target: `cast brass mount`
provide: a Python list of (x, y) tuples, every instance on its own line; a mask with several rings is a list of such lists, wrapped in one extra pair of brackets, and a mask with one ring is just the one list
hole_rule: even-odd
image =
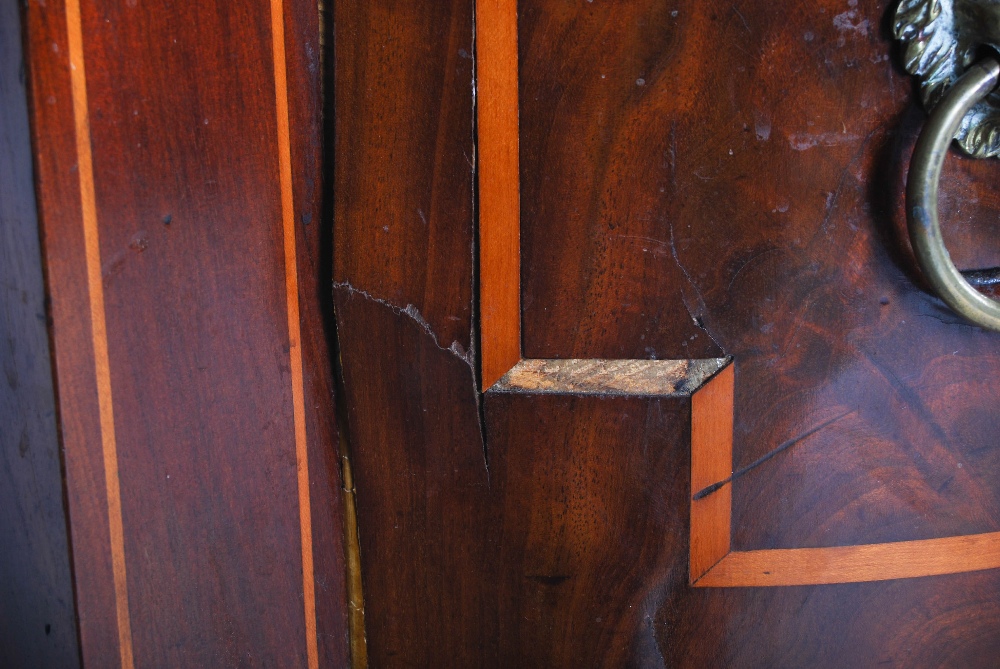
[[(1000, 3), (988, 0), (901, 0), (894, 17), (893, 30), (895, 37), (902, 42), (904, 68), (919, 79), (921, 96), (925, 109), (930, 112), (959, 78), (976, 62), (990, 56), (1000, 59)], [(976, 104), (964, 115), (955, 135), (956, 142), (968, 154), (975, 157), (990, 157), (1000, 155), (1000, 93), (992, 91)]]

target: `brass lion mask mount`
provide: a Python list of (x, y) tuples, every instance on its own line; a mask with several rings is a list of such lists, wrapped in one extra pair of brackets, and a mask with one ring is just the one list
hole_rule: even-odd
[[(905, 70), (919, 79), (921, 100), (929, 112), (940, 102), (944, 95), (972, 65), (990, 55), (1000, 60), (1000, 0), (901, 0), (894, 17), (893, 30), (895, 38), (902, 43)], [(992, 157), (1000, 154), (1000, 93), (994, 91), (972, 107), (963, 118), (954, 138), (963, 151), (974, 157)]]
[(901, 0), (894, 17), (894, 35), (903, 43), (904, 68), (919, 79), (921, 98), (930, 115), (915, 146), (907, 181), (907, 217), (910, 240), (917, 262), (936, 295), (957, 313), (980, 327), (1000, 332), (1000, 303), (979, 292), (974, 286), (1000, 283), (1000, 268), (961, 272), (953, 263), (941, 235), (938, 211), (938, 191), (944, 159), (953, 140), (969, 155), (977, 158), (997, 156), (1000, 152), (1000, 94), (996, 91), (1000, 76), (1000, 0)]

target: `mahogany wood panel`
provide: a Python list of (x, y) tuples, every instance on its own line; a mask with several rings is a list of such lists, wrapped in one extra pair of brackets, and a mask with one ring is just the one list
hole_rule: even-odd
[[(909, 103), (909, 86), (887, 60), (892, 48), (881, 29), (885, 3), (683, 5), (652, 1), (600, 5), (524, 0), (519, 5), (524, 346), (527, 357), (685, 357), (732, 353), (737, 367), (734, 479), (703, 500), (733, 487), (733, 567), (765, 584), (764, 558), (809, 556), (798, 575), (852, 571), (874, 556), (887, 564), (881, 578), (914, 575), (903, 568), (923, 564), (925, 573), (994, 566), (997, 517), (996, 401), (996, 335), (966, 326), (923, 290), (900, 232), (903, 172), (922, 114)], [(935, 665), (957, 658), (985, 667), (999, 640), (992, 627), (973, 619), (977, 607), (988, 620), (990, 608), (967, 584), (996, 591), (995, 576), (986, 574), (908, 582), (914, 591), (936, 599), (927, 617), (941, 634), (977, 639), (961, 650), (901, 638), (913, 621), (908, 615), (874, 620), (812, 589), (776, 595), (759, 591), (679, 597), (659, 612), (660, 637), (675, 663), (768, 666), (837, 665), (884, 640), (881, 656)], [(953, 253), (965, 267), (996, 265), (995, 196), (988, 195), (988, 167), (953, 158), (943, 181), (957, 195), (944, 199)], [(867, 604), (901, 613), (894, 598), (905, 585), (866, 588)], [(836, 635), (848, 628), (867, 634), (865, 642), (849, 649)], [(849, 549), (788, 551), (793, 546), (818, 547), (900, 541)], [(672, 631), (698, 620), (680, 640)], [(708, 635), (693, 633), (718, 616)], [(762, 649), (756, 637), (781, 640)], [(949, 616), (955, 607), (970, 610), (967, 616)], [(903, 561), (909, 548), (927, 549)]]
[[(740, 469), (775, 451), (779, 455), (734, 482), (734, 546), (740, 549), (845, 545), (982, 533), (999, 529), (998, 453), (992, 446), (997, 428), (996, 335), (963, 324), (923, 290), (900, 234), (903, 174), (922, 113), (913, 106), (909, 85), (888, 60), (893, 44), (879, 31), (886, 3), (693, 6), (679, 7), (652, 0), (618, 4), (611, 19), (607, 8), (530, 0), (520, 3), (520, 42), (525, 355), (680, 357), (721, 349), (735, 358), (737, 369), (734, 468)], [(986, 195), (991, 166), (951, 157), (942, 214), (952, 227), (984, 231), (973, 246), (954, 239), (953, 251), (966, 265), (992, 264), (995, 197)], [(671, 325), (655, 316), (661, 311), (685, 316)]]
[(30, 3), (27, 14), (38, 183), (54, 341), (83, 661), (102, 666), (257, 664), (288, 666), (344, 665), (347, 661), (346, 612), (330, 362), (321, 321), (319, 200), (320, 118), (319, 28), (316, 6), (296, 1), (185, 4), (89, 3)]
[(472, 2), (427, 3), (413, 0), (396, 3), (349, 1), (334, 4), (335, 154), (335, 206), (334, 269), (338, 290), (351, 286), (402, 310), (412, 307), (444, 348), (465, 357), (472, 348), (473, 242), (474, 142)]
[(699, 587), (732, 587), (834, 584), (924, 577), (1000, 568), (1000, 532), (956, 536), (922, 540), (814, 548), (731, 550), (731, 488), (733, 480), (744, 474), (747, 470), (732, 471), (732, 432), (734, 367), (730, 365), (693, 394), (692, 402), (691, 469), (690, 582)]
[(481, 635), (497, 649), (479, 666), (502, 667), (651, 667), (664, 666), (654, 620), (665, 599), (687, 582), (690, 413), (691, 397), (586, 396), (488, 392), (485, 399), (490, 455), (491, 491), (494, 497), (491, 535), (496, 567), (483, 575), (493, 582), (495, 617)]
[(957, 575), (867, 583), (829, 585), (816, 587), (748, 588), (729, 589), (695, 588), (675, 591), (675, 596), (659, 612), (654, 623), (664, 658), (663, 666), (690, 667), (722, 666), (733, 667), (951, 666), (991, 668), (1000, 647), (1000, 609), (995, 595), (1000, 584), (1000, 572), (994, 570)]
[[(464, 339), (472, 270), (455, 248), (469, 224), (472, 201), (454, 197), (436, 219), (412, 220), (426, 202), (459, 192), (472, 167), (460, 146), (470, 117), (460, 111), (468, 80), (452, 58), (471, 28), (467, 6), (341, 3), (337, 10), (336, 302), (351, 439), (355, 459), (369, 639), (373, 665), (610, 666), (839, 666), (875, 656), (888, 663), (943, 664), (955, 659), (979, 667), (996, 654), (995, 572), (824, 588), (710, 589), (689, 587), (690, 500), (690, 408), (671, 406), (661, 423), (648, 408), (666, 400), (487, 392), (481, 426), (472, 361)], [(763, 7), (673, 7), (651, 2), (573, 4), (540, 1), (520, 4), (521, 141), (522, 205), (525, 239), (523, 306), (528, 357), (696, 357), (728, 352), (739, 334), (749, 341), (736, 357), (757, 355), (757, 368), (737, 371), (735, 400), (756, 409), (777, 397), (784, 400), (765, 416), (795, 431), (736, 451), (736, 461), (716, 458), (717, 475), (698, 484), (734, 492), (844, 417), (834, 412), (802, 426), (802, 405), (825, 398), (797, 392), (826, 378), (847, 311), (817, 314), (792, 308), (805, 295), (808, 306), (847, 301), (831, 275), (861, 275), (870, 259), (839, 237), (825, 253), (814, 238), (805, 261), (788, 251), (774, 267), (800, 283), (744, 279), (760, 291), (774, 323), (753, 321), (754, 308), (727, 296), (756, 251), (730, 258), (747, 239), (770, 242), (789, 207), (775, 201), (770, 219), (729, 195), (760, 192), (761, 165), (774, 169), (767, 183), (797, 194), (833, 175), (834, 185), (798, 222), (867, 195), (856, 159), (842, 165), (848, 140), (823, 130), (789, 130), (795, 108), (780, 86), (802, 73), (792, 55), (803, 56), (827, 78), (807, 87), (823, 120), (838, 119), (857, 97), (881, 92), (862, 78), (888, 67), (875, 27), (850, 5), (835, 11), (832, 3), (774, 13)], [(861, 220), (896, 206), (886, 198), (866, 209), (858, 200), (842, 235), (881, 245), (900, 292), (912, 274), (891, 230), (863, 231)], [(716, 174), (679, 168), (683, 148), (705, 159), (742, 132), (780, 153), (740, 156), (742, 173), (729, 174), (722, 160), (709, 161)], [(718, 82), (730, 100), (753, 99), (787, 115), (751, 126), (717, 100)], [(753, 72), (739, 54), (752, 38), (764, 42), (770, 32), (804, 30), (801, 41), (833, 45), (780, 53), (777, 39), (755, 45)], [(677, 112), (668, 139), (644, 131), (663, 126), (663, 113), (585, 108), (605, 98), (611, 104)], [(574, 81), (589, 87), (599, 62), (614, 66), (607, 96), (570, 88)], [(793, 349), (803, 315), (823, 319), (800, 334), (826, 334), (809, 352)], [(850, 123), (879, 123), (895, 116), (870, 102)], [(732, 414), (703, 427), (714, 445), (724, 445)], [(707, 133), (697, 122), (723, 128), (719, 145), (695, 146)], [(753, 76), (768, 72), (771, 54), (781, 70), (765, 79), (776, 90), (759, 90)], [(597, 170), (611, 176), (590, 190), (573, 185)], [(637, 247), (629, 254), (606, 240), (606, 227)], [(816, 482), (786, 488), (816, 502)], [(737, 409), (735, 435), (746, 439), (747, 409)], [(806, 11), (828, 14), (825, 33), (807, 20)], [(680, 217), (662, 235), (661, 206)], [(678, 34), (663, 36), (660, 27), (683, 14)], [(868, 55), (833, 61), (832, 47)], [(683, 61), (639, 70), (665, 54)], [(893, 165), (903, 165), (906, 142), (898, 142)], [(903, 90), (889, 92), (890, 104), (903, 105)], [(727, 326), (730, 340), (715, 337), (717, 322)], [(687, 265), (691, 250), (699, 251), (696, 274)], [(765, 498), (761, 517), (781, 506)], [(560, 159), (554, 167), (543, 164), (549, 150)], [(614, 156), (617, 136), (631, 143)], [(792, 159), (820, 155), (804, 168)], [(786, 346), (772, 349), (776, 327)], [(760, 358), (779, 376), (765, 378)], [(719, 58), (714, 36), (727, 40)], [(535, 103), (546, 115), (528, 118)], [(904, 125), (913, 136), (915, 112)], [(822, 503), (803, 508), (822, 515)]]
[(480, 423), (473, 333), (475, 160), (473, 76), (474, 0), (422, 1), (349, 0), (334, 3), (335, 153), (334, 292), (357, 507), (368, 653), (372, 666), (477, 666), (489, 628), (483, 624), (495, 606), (485, 598), (494, 585), (483, 567), (492, 551), (484, 542), (489, 475)]
[(496, 604), (491, 595), (496, 585), (487, 568), (494, 548), (486, 543), (490, 475), (479, 425), (474, 382), (469, 363), (440, 348), (417, 320), (359, 294), (336, 294), (357, 509), (365, 609), (365, 630), (371, 666), (476, 666), (481, 663)]
[(0, 519), (0, 667), (76, 667), (80, 665), (76, 618), (71, 579), (69, 550), (49, 343), (47, 335), (39, 232), (32, 177), (32, 164), (18, 3), (14, 0), (0, 1), (0, 371)]

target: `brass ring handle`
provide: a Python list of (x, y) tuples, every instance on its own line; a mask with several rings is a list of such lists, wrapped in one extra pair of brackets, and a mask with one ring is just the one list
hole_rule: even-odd
[(968, 320), (985, 328), (1000, 331), (1000, 303), (978, 292), (955, 266), (942, 239), (938, 213), (938, 189), (943, 163), (951, 143), (966, 113), (994, 90), (1000, 78), (1000, 63), (990, 57), (975, 64), (959, 79), (934, 108), (917, 141), (910, 165), (906, 194), (908, 227), (911, 243), (920, 268), (937, 295), (956, 312)]

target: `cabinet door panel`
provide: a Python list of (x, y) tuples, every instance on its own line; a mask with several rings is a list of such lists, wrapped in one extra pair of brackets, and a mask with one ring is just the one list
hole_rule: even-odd
[(309, 2), (110, 3), (71, 0), (28, 4), (26, 14), (38, 192), (44, 246), (82, 655), (87, 666), (343, 665), (346, 661), (346, 611), (331, 369), (320, 312), (319, 166), (321, 145), (318, 13)]

